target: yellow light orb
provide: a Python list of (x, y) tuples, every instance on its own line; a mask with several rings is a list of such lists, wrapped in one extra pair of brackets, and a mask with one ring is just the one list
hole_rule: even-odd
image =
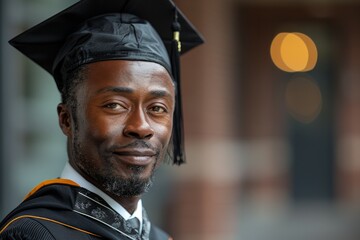
[(312, 70), (315, 66), (317, 61), (317, 49), (315, 43), (306, 35), (302, 33), (280, 33), (273, 39), (270, 50), (270, 53), (272, 60), (277, 67), (282, 70), (288, 72), (303, 72)]

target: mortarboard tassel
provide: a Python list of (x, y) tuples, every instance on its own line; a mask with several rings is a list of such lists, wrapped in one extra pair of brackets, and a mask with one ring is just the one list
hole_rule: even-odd
[(180, 165), (185, 162), (184, 141), (184, 131), (183, 126), (182, 107), (181, 95), (180, 72), (180, 54), (181, 50), (180, 33), (181, 27), (178, 21), (177, 9), (175, 7), (175, 12), (174, 21), (172, 25), (173, 37), (171, 49), (171, 53), (172, 75), (173, 75), (176, 89), (175, 108), (174, 112), (173, 131), (173, 164)]

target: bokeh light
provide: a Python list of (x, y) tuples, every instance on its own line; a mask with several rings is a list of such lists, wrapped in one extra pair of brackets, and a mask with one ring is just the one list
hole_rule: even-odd
[(306, 35), (302, 33), (290, 33), (282, 32), (275, 36), (271, 44), (270, 53), (273, 63), (280, 69), (287, 72), (304, 72), (312, 70), (315, 66), (317, 61), (317, 49), (315, 44), (311, 38)]
[(322, 106), (322, 95), (319, 87), (315, 81), (309, 77), (297, 76), (289, 81), (286, 88), (285, 95), (286, 106), (289, 113), (297, 120), (304, 123), (309, 123), (315, 120), (319, 114), (321, 110)]

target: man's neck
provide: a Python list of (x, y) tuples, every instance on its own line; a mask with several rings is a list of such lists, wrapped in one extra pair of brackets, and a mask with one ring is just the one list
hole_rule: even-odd
[(135, 211), (136, 210), (138, 205), (138, 200), (139, 202), (140, 198), (139, 196), (123, 197), (116, 196), (113, 194), (109, 192), (105, 191), (106, 195), (107, 194), (122, 206), (132, 215)]

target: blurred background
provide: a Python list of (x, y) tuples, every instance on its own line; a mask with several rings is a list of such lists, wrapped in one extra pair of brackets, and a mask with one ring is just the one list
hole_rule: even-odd
[[(165, 165), (158, 171), (155, 186), (143, 199), (151, 220), (166, 230), (177, 240), (276, 240), (331, 239), (354, 240), (360, 237), (360, 0), (177, 0), (176, 3), (204, 36), (207, 43), (182, 56), (182, 76), (186, 137), (187, 164), (181, 167)], [(0, 218), (21, 202), (24, 195), (42, 180), (58, 177), (66, 161), (65, 138), (58, 127), (56, 109), (60, 97), (51, 76), (8, 45), (9, 39), (75, 2), (74, 0), (0, 0), (0, 80), (1, 85), (0, 130)], [(306, 34), (315, 43), (317, 51), (317, 65), (309, 71), (287, 72), (275, 66), (270, 54), (270, 46), (276, 35), (282, 32), (300, 32)]]

